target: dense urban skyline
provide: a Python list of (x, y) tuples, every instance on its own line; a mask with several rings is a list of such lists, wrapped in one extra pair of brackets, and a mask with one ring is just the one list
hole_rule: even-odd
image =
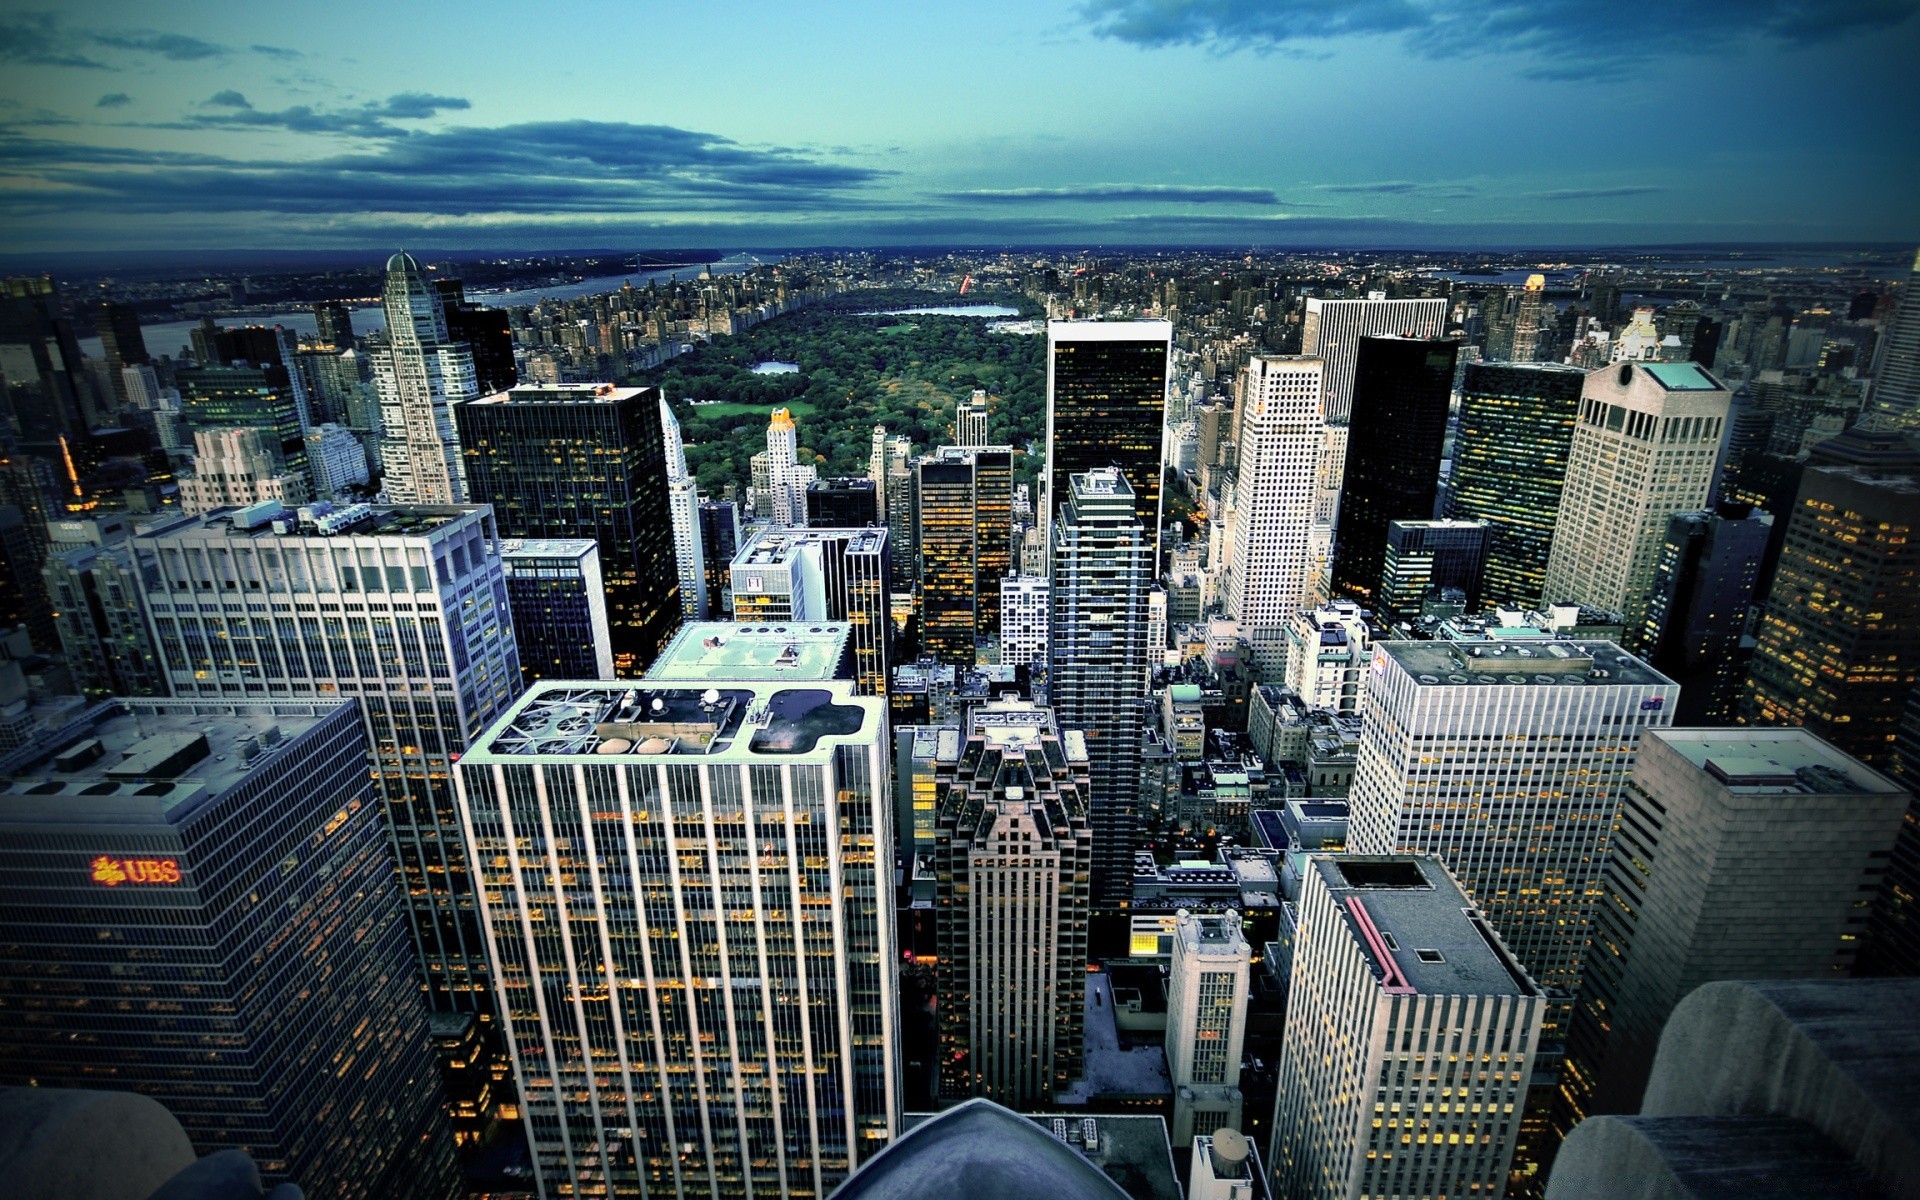
[(190, 3), (160, 13), (122, 2), (0, 16), (1, 211), (8, 227), (0, 250), (323, 247), (401, 240), (413, 248), (720, 244), (746, 246), (1060, 242), (1317, 245), (1538, 245), (1910, 239), (1920, 133), (1896, 114), (1920, 108), (1920, 82), (1909, 69), (1920, 35), (1911, 0), (1691, 5), (1642, 21), (1567, 4), (1484, 11), (1452, 3), (1256, 4), (1166, 0), (1061, 0), (937, 11), (864, 3), (817, 9), (575, 6), (539, 20), (505, 8), (450, 22), (435, 5), (343, 5), (303, 12)]

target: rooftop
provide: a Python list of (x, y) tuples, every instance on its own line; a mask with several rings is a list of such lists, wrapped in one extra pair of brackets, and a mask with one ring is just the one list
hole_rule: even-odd
[(748, 761), (767, 758), (823, 760), (836, 745), (878, 738), (885, 716), (881, 700), (853, 696), (853, 683), (836, 679), (799, 687), (753, 680), (665, 679), (650, 675), (645, 681), (604, 683), (547, 683), (531, 689), (477, 739), (462, 761), (556, 760), (672, 757)]
[(519, 384), (507, 390), (464, 402), (473, 406), (516, 404), (618, 404), (630, 398), (654, 391), (654, 388), (620, 387), (610, 383), (562, 383), (558, 384)]
[(1046, 325), (1050, 341), (1155, 341), (1170, 342), (1172, 335), (1172, 323), (1162, 320), (1111, 321), (1070, 320), (1052, 320)]
[(1496, 635), (1490, 641), (1418, 641), (1377, 643), (1375, 652), (1390, 658), (1422, 685), (1546, 686), (1611, 685), (1673, 685), (1671, 680), (1609, 641), (1538, 638), (1511, 640)]
[(844, 622), (819, 622), (747, 625), (727, 622), (688, 622), (681, 627), (649, 670), (646, 677), (690, 682), (755, 681), (817, 682), (836, 678), (847, 653), (853, 626)]
[(1726, 390), (1724, 385), (1697, 364), (1690, 362), (1656, 363), (1641, 363), (1639, 367), (1665, 389), (1671, 391), (1715, 391)]
[(538, 559), (581, 559), (597, 553), (597, 542), (592, 539), (503, 539), (498, 544), (501, 559), (508, 561)]
[(888, 530), (884, 527), (872, 527), (825, 529), (798, 529), (767, 527), (757, 530), (737, 552), (731, 566), (765, 566), (785, 564), (796, 550), (804, 547), (844, 542), (850, 552), (877, 553), (884, 543)]
[(1892, 793), (1904, 790), (1901, 786), (1842, 752), (1802, 727), (1738, 729), (1654, 730), (1648, 734), (1668, 746), (1695, 767), (1718, 780), (1731, 791), (1742, 794), (1805, 794)]
[(152, 700), (109, 700), (35, 744), (0, 760), (0, 821), (121, 824), (179, 821), (205, 800), (224, 793), (279, 750), (347, 702)]
[[(1157, 1116), (1022, 1116), (982, 1098), (933, 1114), (906, 1114), (901, 1136), (858, 1170), (833, 1195), (833, 1200), (972, 1200), (977, 1197), (1042, 1195), (1050, 1200), (1176, 1200), (1180, 1193), (1174, 1176), (1164, 1120)], [(1095, 1148), (1091, 1160), (1085, 1150), (1087, 1125), (1093, 1125)]]
[(290, 510), (274, 499), (244, 507), (221, 507), (197, 516), (182, 516), (143, 527), (136, 536), (153, 539), (206, 537), (260, 539), (281, 537), (382, 536), (425, 537), (488, 510), (486, 505), (454, 505), (450, 506), (338, 504), (323, 501)]
[(1454, 880), (1436, 859), (1411, 855), (1360, 856), (1334, 855), (1310, 858), (1310, 868), (1324, 882), (1368, 951), (1388, 993), (1441, 995), (1539, 995), (1538, 989), (1506, 950)]

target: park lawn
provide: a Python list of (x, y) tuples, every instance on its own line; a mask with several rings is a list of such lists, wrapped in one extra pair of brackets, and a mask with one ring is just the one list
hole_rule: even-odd
[[(767, 415), (780, 404), (771, 403), (763, 405), (739, 402), (716, 402), (718, 403), (690, 405), (694, 418), (712, 419), (750, 415)], [(792, 400), (784, 402), (784, 407), (788, 407), (796, 418), (810, 416), (817, 411), (814, 404), (802, 400)]]

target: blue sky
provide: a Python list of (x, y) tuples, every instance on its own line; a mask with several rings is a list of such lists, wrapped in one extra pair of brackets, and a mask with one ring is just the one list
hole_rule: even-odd
[(0, 1), (0, 251), (327, 248), (396, 243), (425, 248), (954, 243), (1148, 243), (1489, 246), (1714, 241), (1914, 241), (1920, 232), (1920, 0), (1713, 0), (1645, 5), (1569, 0), (1472, 4), (1449, 0), (1030, 0), (1026, 3), (534, 3), (78, 4), (58, 10)]

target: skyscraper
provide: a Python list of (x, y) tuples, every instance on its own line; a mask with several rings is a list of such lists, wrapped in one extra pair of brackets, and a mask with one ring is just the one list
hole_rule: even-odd
[(535, 539), (591, 537), (599, 544), (616, 675), (629, 676), (641, 672), (670, 638), (681, 617), (678, 568), (659, 390), (606, 384), (526, 385), (454, 407), (474, 502), (492, 504), (503, 536)]
[(791, 411), (784, 407), (773, 409), (769, 422), (765, 460), (764, 506), (761, 502), (761, 482), (756, 478), (755, 516), (783, 527), (804, 527), (807, 523), (807, 487), (816, 478), (816, 469), (812, 464), (800, 465), (797, 456), (797, 430)]
[(198, 429), (194, 434), (193, 472), (179, 478), (181, 510), (193, 516), (223, 506), (243, 506), (270, 499), (295, 508), (312, 498), (307, 471), (290, 469), (282, 456), (279, 439), (271, 430), (256, 428), (228, 429)]
[(505, 577), (512, 624), (524, 682), (529, 686), (541, 680), (609, 679), (614, 678), (606, 603), (597, 543), (590, 539), (504, 539), (498, 546)]
[(1081, 1073), (1091, 866), (1086, 744), (1077, 730), (1061, 730), (1048, 709), (1013, 700), (973, 707), (963, 737), (951, 740), (954, 754), (934, 761), (937, 980), (942, 1095), (949, 1100), (984, 1095), (1012, 1108), (1044, 1108)]
[(1012, 450), (1008, 447), (943, 447), (915, 462), (916, 539), (920, 555), (921, 633), (924, 650), (942, 661), (967, 668), (974, 664), (976, 643), (1000, 637), (1000, 583), (1011, 570), (1011, 527)]
[(872, 479), (864, 477), (832, 477), (808, 482), (806, 506), (809, 526), (829, 528), (862, 527), (881, 524), (878, 500), (878, 489)]
[(846, 621), (853, 627), (853, 642), (859, 695), (886, 696), (889, 685), (889, 643), (891, 630), (888, 533), (880, 528), (826, 530), (767, 527), (756, 532), (736, 555), (730, 569), (735, 621), (744, 624), (776, 624), (818, 621)]
[(1545, 276), (1540, 274), (1530, 274), (1526, 280), (1515, 315), (1511, 343), (1510, 359), (1518, 364), (1537, 360), (1544, 307)]
[(152, 621), (162, 672), (172, 694), (185, 699), (358, 699), (393, 857), (411, 912), (411, 936), (429, 1000), (438, 1011), (473, 1011), (487, 1002), (486, 965), (450, 782), (451, 765), (472, 738), (523, 686), (493, 522), (484, 507), (314, 506), (298, 513), (265, 504), (161, 522), (135, 535), (144, 602)]
[(918, 567), (918, 553), (914, 530), (915, 516), (912, 493), (911, 442), (907, 437), (888, 434), (883, 426), (873, 428), (868, 477), (875, 481), (877, 502), (881, 518), (888, 525), (893, 553), (893, 575), (890, 581), (894, 590), (903, 596), (911, 593)]
[(1050, 581), (1045, 575), (1014, 574), (1002, 580), (1001, 599), (1001, 633), (1000, 660), (1003, 665), (1045, 665), (1050, 627)]
[(1479, 613), (1487, 553), (1488, 524), (1478, 521), (1428, 520), (1396, 520), (1389, 522), (1379, 595), (1374, 610), (1383, 623), (1413, 620), (1421, 615), (1424, 601), (1457, 592), (1461, 612)]
[(132, 524), (122, 515), (112, 515), (89, 520), (61, 520), (48, 523), (51, 545), (42, 571), (64, 660), (81, 692), (97, 701), (111, 696), (132, 697), (166, 695), (137, 577), (139, 568), (131, 548)]
[(1053, 521), (1069, 499), (1071, 477), (1094, 469), (1115, 468), (1124, 475), (1149, 552), (1150, 571), (1158, 552), (1167, 388), (1172, 328), (1166, 321), (1097, 322), (1053, 321), (1048, 323), (1047, 462), (1043, 493), (1043, 526)]
[(1277, 679), (1285, 666), (1284, 631), (1296, 612), (1311, 602), (1313, 564), (1312, 535), (1315, 516), (1316, 474), (1323, 445), (1321, 412), (1325, 365), (1320, 359), (1261, 355), (1253, 358), (1241, 376), (1238, 463), (1232, 505), (1233, 536), (1226, 581), (1225, 611), (1238, 622), (1253, 651), (1256, 670), (1263, 678)]
[(697, 483), (688, 470), (681, 428), (665, 396), (661, 394), (659, 401), (660, 418), (664, 435), (668, 498), (682, 617), (686, 620), (706, 620), (710, 616), (704, 545), (699, 520), (700, 500)]
[(1735, 721), (1753, 647), (1745, 636), (1772, 533), (1773, 518), (1765, 512), (1748, 513), (1743, 506), (1724, 511), (1681, 513), (1672, 516), (1655, 568), (1645, 624), (1639, 639), (1649, 663), (1681, 685), (1674, 720), (1680, 726), (1731, 724)]
[(4, 294), (0, 294), (0, 377), (4, 377), (11, 411), (19, 422), (22, 448), (58, 461), (65, 452), (86, 458), (90, 442), (89, 419), (78, 392), (83, 369), (81, 350), (68, 320), (60, 315), (59, 293), (50, 277), (6, 279)]
[(1583, 387), (1580, 413), (1570, 447), (1566, 483), (1543, 586), (1545, 603), (1577, 602), (1623, 615), (1629, 632), (1642, 628), (1655, 567), (1671, 514), (1704, 508), (1710, 493), (1731, 393), (1718, 381), (1694, 363), (1623, 363), (1589, 373)]
[(1418, 853), (1439, 857), (1548, 997), (1545, 1040), (1559, 1044), (1577, 983), (1613, 822), (1642, 731), (1670, 724), (1674, 684), (1610, 642), (1544, 642), (1378, 642), (1352, 785), (1349, 845), (1359, 854)]
[(848, 682), (736, 683), (705, 676), (696, 681), (535, 687), (484, 733), (458, 766), (460, 812), (478, 856), (485, 921), (539, 1185), (544, 1196), (824, 1196), (897, 1133), (899, 1122), (894, 944), (886, 848), (892, 844), (884, 701), (857, 696)]
[(354, 349), (355, 341), (350, 312), (344, 304), (336, 301), (321, 301), (313, 305), (318, 341), (335, 349), (344, 351)]
[(1248, 1011), (1251, 954), (1237, 910), (1197, 914), (1181, 909), (1174, 924), (1169, 965), (1166, 1050), (1174, 1100), (1171, 1136), (1175, 1146), (1188, 1147), (1196, 1134), (1241, 1126), (1243, 1097), (1239, 1085)]
[(143, 338), (138, 310), (130, 304), (103, 302), (96, 309), (95, 324), (102, 343), (103, 356), (107, 363), (115, 398), (121, 407), (125, 407), (129, 401), (123, 372), (128, 367), (150, 363), (150, 357)]
[(1869, 410), (1883, 417), (1896, 427), (1908, 430), (1920, 429), (1920, 253), (1916, 253), (1913, 269), (1885, 335), (1886, 341), (1875, 372), (1869, 398)]
[(989, 446), (988, 423), (989, 406), (987, 392), (975, 388), (968, 400), (957, 402), (954, 431), (954, 445), (963, 446)]
[(1297, 1200), (1341, 1200), (1355, 1196), (1501, 1196), (1506, 1185), (1545, 1006), (1542, 994), (1438, 859), (1411, 855), (1311, 857), (1303, 879), (1269, 1161), (1276, 1193)]
[(1903, 704), (1920, 679), (1920, 588), (1913, 583), (1920, 560), (1920, 458), (1895, 437), (1884, 464), (1809, 465), (1789, 516), (1784, 546), (1763, 608), (1743, 706), (1745, 720), (1757, 724), (1801, 724), (1847, 753), (1875, 767), (1892, 766)]
[(1560, 508), (1570, 447), (1586, 373), (1574, 367), (1544, 364), (1523, 366), (1469, 362), (1464, 371), (1447, 511), (1450, 519), (1483, 521), (1489, 528), (1482, 602), (1518, 608), (1534, 608), (1541, 604), (1546, 565)]
[(307, 464), (304, 437), (311, 415), (301, 397), (295, 393), (288, 368), (274, 364), (258, 365), (223, 365), (179, 369), (174, 376), (181, 393), (181, 422), (192, 431), (244, 428), (261, 430), (273, 437), (288, 469), (305, 470)]
[(374, 355), (374, 374), (380, 398), (383, 440), (380, 457), (385, 474), (384, 493), (389, 500), (401, 503), (434, 504), (462, 503), (468, 495), (451, 406), (480, 394), (470, 346), (451, 340), (442, 299), (411, 255), (401, 252), (388, 259), (383, 294), (387, 341)]
[(1119, 906), (1130, 896), (1134, 852), (1140, 838), (1139, 783), (1142, 724), (1141, 693), (1148, 658), (1146, 597), (1151, 583), (1152, 548), (1127, 479), (1118, 469), (1106, 468), (1072, 476), (1067, 498), (1055, 516), (1052, 549), (1052, 629), (1049, 648), (1051, 693), (1059, 725), (1085, 734), (1091, 773), (1091, 815), (1093, 834), (1093, 903), (1099, 907)]
[(1637, 1113), (1660, 1033), (1675, 1004), (1698, 986), (1719, 980), (1833, 978), (1851, 970), (1870, 917), (1862, 902), (1880, 887), (1909, 796), (1901, 787), (1801, 729), (1655, 729), (1643, 737), (1601, 883), (1603, 890), (1568, 1043), (1559, 1128), (1596, 1113)]
[(1361, 337), (1356, 355), (1353, 401), (1332, 566), (1332, 592), (1371, 605), (1377, 601), (1385, 561), (1388, 524), (1395, 520), (1428, 518), (1433, 513), (1446, 434), (1457, 344), (1453, 341), (1386, 337)]
[(0, 768), (0, 1083), (16, 1086), (116, 1088), (160, 1100), (186, 1130), (200, 1154), (238, 1148), (251, 1154), (268, 1185), (292, 1181), (309, 1197), (344, 1200), (365, 1195), (450, 1197), (456, 1176), (406, 929), (406, 902), (392, 874), (381, 813), (369, 787), (366, 740), (353, 703), (327, 700), (113, 700), (92, 710), (60, 740), (23, 747)]
[(737, 505), (732, 501), (702, 500), (698, 509), (701, 550), (705, 574), (705, 594), (709, 620), (731, 615), (730, 568), (741, 541), (741, 530)]

